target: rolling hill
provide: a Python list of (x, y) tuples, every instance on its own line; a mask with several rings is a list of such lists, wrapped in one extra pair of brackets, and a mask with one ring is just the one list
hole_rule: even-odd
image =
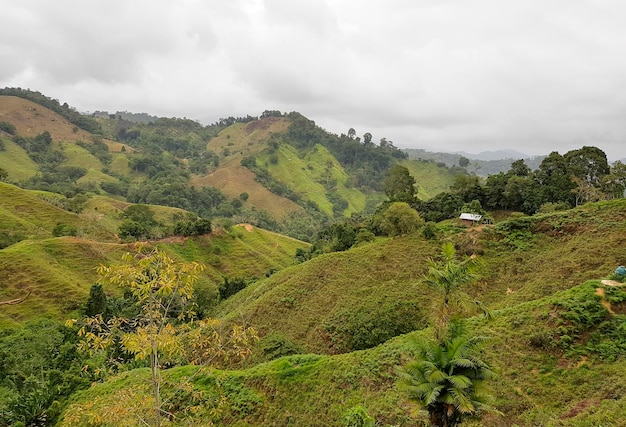
[[(65, 117), (45, 106), (56, 105), (54, 99), (38, 104), (32, 100), (46, 100), (42, 94), (28, 92), (30, 99), (0, 94), (0, 121), (14, 125), (16, 137), (0, 132), (4, 149), (0, 153), (0, 167), (8, 173), (7, 181), (25, 187), (55, 191), (68, 195), (87, 192), (99, 195), (120, 196), (136, 203), (162, 204), (194, 211), (203, 215), (227, 216), (300, 237), (302, 233), (294, 230), (296, 218), (305, 218), (314, 231), (332, 219), (340, 219), (365, 210), (370, 212), (385, 198), (381, 188), (384, 172), (399, 151), (389, 147), (366, 146), (346, 137), (329, 134), (298, 114), (276, 114), (225, 120), (219, 124), (204, 126), (190, 120), (162, 118), (142, 123), (128, 121), (118, 116), (98, 115), (90, 120), (98, 124), (101, 134), (92, 134), (76, 126)], [(403, 165), (416, 175), (420, 189), (418, 197), (428, 199), (448, 188), (457, 172), (421, 161), (403, 160)], [(217, 189), (226, 198), (210, 208), (195, 206), (191, 196), (159, 194), (164, 190), (150, 186), (157, 177), (160, 187), (173, 182), (200, 191), (204, 188)], [(37, 138), (47, 131), (52, 142), (47, 150), (28, 148), (28, 140)], [(69, 171), (76, 176), (65, 177), (62, 171)], [(63, 113), (64, 106), (56, 109)]]
[[(495, 224), (465, 227), (453, 219), (397, 237), (375, 236), (370, 232), (349, 250), (302, 258), (310, 244), (257, 226), (257, 222), (292, 231), (362, 214), (366, 225), (369, 212), (386, 199), (378, 185), (388, 165), (400, 163), (417, 179), (419, 197), (429, 199), (450, 187), (455, 172), (432, 162), (406, 159), (392, 147), (367, 146), (344, 135), (330, 135), (299, 114), (224, 119), (210, 127), (184, 119), (163, 119), (140, 123), (100, 115), (101, 134), (90, 134), (43, 106), (12, 96), (0, 96), (0, 121), (14, 123), (17, 137), (1, 131), (0, 167), (8, 172), (7, 184), (0, 181), (0, 302), (31, 293), (21, 305), (0, 305), (0, 424), (133, 425), (144, 419), (151, 400), (150, 371), (145, 362), (117, 352), (115, 362), (97, 375), (85, 365), (104, 367), (103, 360), (76, 352), (76, 331), (61, 325), (62, 320), (80, 316), (96, 278), (96, 266), (116, 264), (135, 243), (120, 239), (120, 227), (133, 209), (151, 214), (151, 243), (178, 260), (204, 263), (194, 300), (201, 315), (221, 319), (223, 329), (242, 322), (257, 329), (260, 337), (247, 361), (217, 360), (207, 366), (184, 365), (181, 356), (163, 359), (165, 425), (289, 426), (346, 426), (348, 414), (368, 414), (381, 426), (427, 425), (427, 416), (410, 403), (398, 379), (397, 369), (416, 355), (415, 341), (434, 334), (429, 326), (436, 294), (423, 280), (431, 259), (439, 259), (443, 242), (453, 242), (459, 258), (476, 257), (478, 278), (467, 290), (471, 297), (484, 303), (494, 318), (469, 314), (465, 326), (471, 335), (486, 338), (480, 354), (499, 375), (489, 385), (498, 411), (466, 425), (513, 426), (625, 426), (626, 396), (623, 373), (626, 368), (626, 289), (620, 284), (606, 281), (626, 257), (626, 198), (590, 203), (571, 209), (527, 216), (520, 213), (494, 212)], [(173, 232), (179, 222), (195, 218), (193, 208), (212, 219), (212, 232), (188, 237)], [(236, 293), (220, 295), (220, 286), (230, 280), (246, 286)], [(102, 290), (113, 300), (123, 291), (108, 285)], [(37, 136), (48, 130), (52, 141)]]

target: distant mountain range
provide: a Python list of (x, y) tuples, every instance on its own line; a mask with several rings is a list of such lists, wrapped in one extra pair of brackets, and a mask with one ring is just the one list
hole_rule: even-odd
[(537, 156), (532, 156), (513, 150), (496, 150), (494, 151), (484, 151), (477, 154), (470, 153), (462, 151), (454, 154), (464, 155), (463, 156), (471, 160), (480, 160), (487, 161), (509, 159), (529, 159)]
[(474, 154), (463, 152), (449, 153), (428, 151), (424, 149), (405, 149), (411, 159), (421, 159), (443, 164), (448, 167), (459, 166), (459, 160), (464, 157), (470, 160), (469, 165), (465, 168), (469, 171), (485, 177), (489, 175), (508, 171), (514, 160), (524, 159), (525, 163), (533, 170), (538, 168), (545, 156), (532, 156), (512, 150), (506, 150), (488, 151)]

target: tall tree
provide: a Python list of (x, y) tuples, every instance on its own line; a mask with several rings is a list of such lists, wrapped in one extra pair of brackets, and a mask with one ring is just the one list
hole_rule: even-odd
[(403, 202), (410, 203), (415, 201), (416, 190), (415, 185), (416, 183), (414, 177), (410, 175), (410, 173), (407, 168), (399, 165), (394, 165), (388, 172), (384, 180), (384, 190), (390, 201), (395, 202)]
[(626, 196), (626, 165), (620, 161), (616, 161), (610, 168), (610, 174), (604, 177), (602, 187), (607, 196), (611, 198), (621, 198)]
[(463, 290), (464, 286), (473, 283), (477, 278), (476, 272), (477, 262), (475, 257), (470, 257), (462, 261), (456, 260), (456, 251), (452, 242), (445, 242), (442, 247), (442, 261), (436, 261), (431, 258), (428, 262), (429, 267), (428, 272), (423, 281), (436, 291), (438, 296), (435, 300), (435, 305), (433, 311), (433, 326), (435, 330), (435, 337), (440, 344), (444, 344), (447, 332), (454, 315), (458, 316), (474, 307), (479, 307), (486, 315), (488, 312), (479, 301), (472, 298)]
[(485, 411), (495, 411), (487, 402), (488, 397), (483, 381), (491, 379), (494, 375), (488, 365), (476, 355), (476, 346), (483, 338), (468, 338), (464, 336), (459, 317), (466, 309), (476, 305), (489, 314), (479, 302), (469, 297), (462, 288), (476, 279), (475, 269), (476, 261), (473, 256), (462, 261), (456, 261), (454, 245), (448, 241), (442, 248), (443, 259), (439, 262), (429, 259), (429, 269), (424, 281), (438, 292), (435, 301), (433, 324), (435, 340), (423, 339), (416, 342), (417, 358), (397, 371), (410, 400), (427, 409), (431, 426), (451, 427), (456, 426), (467, 418), (478, 417)]
[(575, 188), (575, 184), (571, 180), (572, 175), (569, 170), (567, 161), (557, 152), (553, 152), (546, 156), (542, 161), (537, 171), (534, 175), (535, 179), (540, 186), (542, 203), (555, 203), (564, 202), (573, 205), (573, 197), (571, 190)]
[(609, 174), (610, 170), (606, 155), (602, 150), (596, 147), (589, 146), (585, 146), (579, 149), (567, 152), (564, 156), (569, 171), (573, 176), (578, 178), (595, 187), (599, 187), (603, 177)]
[[(138, 315), (133, 319), (114, 318), (106, 322), (101, 314), (85, 319), (85, 324), (78, 333), (84, 338), (78, 348), (91, 351), (103, 350), (117, 341), (138, 359), (150, 359), (153, 399), (154, 425), (158, 427), (161, 423), (161, 411), (160, 390), (161, 382), (159, 358), (164, 354), (173, 355), (182, 351), (180, 344), (178, 331), (170, 316), (175, 306), (185, 305), (192, 297), (197, 275), (204, 267), (197, 263), (178, 264), (165, 253), (155, 248), (145, 252), (141, 246), (137, 246), (136, 254), (126, 253), (123, 257), (124, 264), (109, 266), (100, 265), (97, 270), (100, 277), (100, 283), (108, 283), (120, 286), (129, 291), (136, 300), (139, 310)], [(129, 325), (136, 325), (135, 329), (128, 333)], [(185, 312), (179, 309), (179, 316), (184, 316)], [(70, 320), (70, 325), (77, 322)]]

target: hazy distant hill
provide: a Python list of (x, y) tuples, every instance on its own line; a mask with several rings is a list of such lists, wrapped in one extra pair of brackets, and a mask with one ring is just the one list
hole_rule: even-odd
[(408, 154), (410, 159), (421, 159), (433, 161), (437, 163), (441, 163), (448, 167), (459, 166), (459, 161), (462, 156), (468, 158), (470, 162), (466, 169), (469, 171), (485, 177), (489, 175), (508, 171), (513, 161), (523, 159), (528, 166), (533, 170), (537, 169), (545, 156), (531, 156), (512, 150), (503, 150), (483, 152), (476, 154), (472, 154), (463, 152), (459, 153), (433, 152), (422, 149), (404, 149)]

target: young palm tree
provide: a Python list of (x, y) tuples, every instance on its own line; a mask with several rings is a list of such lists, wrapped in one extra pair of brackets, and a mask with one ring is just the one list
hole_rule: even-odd
[(487, 315), (489, 314), (479, 301), (475, 300), (462, 290), (463, 286), (474, 282), (477, 277), (475, 273), (477, 265), (475, 257), (471, 257), (461, 262), (457, 261), (455, 257), (456, 252), (453, 243), (447, 241), (442, 248), (443, 260), (438, 262), (428, 259), (429, 269), (424, 281), (441, 295), (435, 299), (433, 326), (435, 330), (435, 337), (442, 345), (453, 314), (467, 311), (471, 308), (478, 307)]
[(488, 395), (484, 386), (484, 382), (495, 376), (487, 364), (476, 355), (475, 348), (481, 338), (468, 339), (460, 335), (444, 340), (443, 345), (438, 341), (426, 340), (418, 342), (418, 358), (398, 371), (402, 385), (406, 391), (410, 400), (414, 401), (428, 411), (431, 426), (452, 427), (461, 423), (464, 419), (478, 417), (484, 412), (495, 412), (494, 408), (487, 404)]
[(470, 307), (479, 306), (488, 316), (489, 314), (480, 303), (463, 291), (463, 286), (476, 281), (476, 261), (473, 256), (463, 261), (456, 261), (454, 244), (447, 243), (443, 245), (443, 260), (439, 262), (429, 259), (429, 270), (424, 281), (439, 293), (433, 312), (434, 340), (417, 341), (417, 358), (398, 371), (402, 383), (410, 398), (428, 411), (431, 426), (453, 427), (457, 425), (467, 418), (479, 417), (483, 411), (496, 411), (485, 402), (488, 396), (484, 387), (484, 382), (495, 376), (488, 365), (477, 356), (475, 349), (481, 338), (468, 338), (463, 335), (458, 317)]

